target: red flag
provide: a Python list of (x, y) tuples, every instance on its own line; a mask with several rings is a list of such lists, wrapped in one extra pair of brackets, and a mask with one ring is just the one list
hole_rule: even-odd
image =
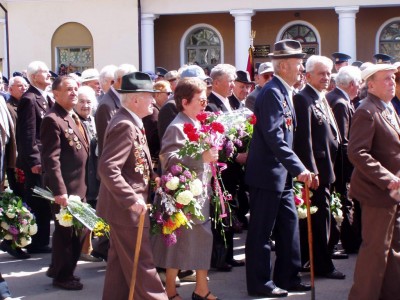
[(250, 46), (248, 52), (248, 59), (247, 66), (246, 70), (249, 72), (251, 80), (254, 81), (254, 65), (253, 52), (253, 48), (254, 47)]

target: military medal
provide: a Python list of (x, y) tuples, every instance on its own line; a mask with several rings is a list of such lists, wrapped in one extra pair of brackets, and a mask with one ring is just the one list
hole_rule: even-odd
[(72, 146), (74, 145), (72, 144), (74, 144), (72, 140), (69, 140), (69, 145)]
[(76, 147), (79, 151), (82, 147), (80, 143), (77, 143), (76, 146)]
[(78, 137), (76, 136), (75, 135), (73, 139), (76, 143), (78, 141)]

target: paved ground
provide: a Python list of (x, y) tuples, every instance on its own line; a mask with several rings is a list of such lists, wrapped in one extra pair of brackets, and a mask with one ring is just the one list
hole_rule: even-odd
[[(44, 275), (50, 262), (50, 254), (34, 255), (29, 260), (15, 260), (6, 253), (0, 252), (0, 269), (3, 275), (6, 279), (10, 287), (14, 297), (18, 297), (25, 300), (45, 300), (56, 299), (58, 300), (101, 299), (106, 263), (93, 263), (79, 262), (76, 274), (80, 276), (85, 288), (81, 291), (66, 291), (54, 288), (51, 284), (51, 280)], [(225, 300), (255, 299), (248, 296), (246, 290), (245, 267), (235, 268), (232, 272), (226, 273), (214, 272), (210, 271), (210, 289), (216, 295)], [(347, 260), (336, 260), (335, 264), (338, 269), (346, 274), (346, 280), (333, 280), (317, 278), (315, 282), (316, 299), (327, 300), (345, 300), (351, 287), (356, 256), (354, 255)], [(235, 242), (235, 257), (238, 259), (244, 258), (244, 247), (245, 233), (237, 235)], [(191, 299), (191, 294), (194, 288), (194, 283), (183, 283), (178, 291), (184, 299)], [(309, 291), (308, 293), (289, 293), (288, 300), (298, 300), (311, 299), (311, 295)], [(303, 274), (304, 281), (309, 281), (309, 273)], [(268, 299), (266, 298), (256, 298), (259, 299)]]

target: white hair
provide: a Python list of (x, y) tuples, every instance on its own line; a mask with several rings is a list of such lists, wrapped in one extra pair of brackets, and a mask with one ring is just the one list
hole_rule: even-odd
[(219, 64), (212, 68), (210, 75), (213, 81), (216, 80), (225, 75), (227, 75), (232, 78), (234, 79), (232, 80), (236, 79), (237, 75), (236, 74), (236, 69), (233, 65), (227, 64)]
[(33, 82), (32, 77), (35, 74), (39, 71), (42, 70), (48, 70), (48, 68), (46, 64), (44, 62), (40, 61), (33, 61), (28, 65), (27, 72), (28, 81)]
[(133, 65), (129, 64), (121, 64), (117, 69), (114, 74), (114, 80), (116, 81), (120, 78), (127, 74), (134, 72), (137, 72), (137, 68)]
[(307, 59), (307, 60), (305, 68), (307, 73), (312, 72), (317, 64), (321, 64), (325, 66), (330, 70), (333, 68), (333, 61), (329, 58), (325, 56), (313, 55)]
[(347, 87), (349, 86), (351, 82), (361, 82), (361, 72), (359, 68), (354, 66), (347, 66), (340, 68), (340, 69), (336, 77), (336, 85), (340, 87)]
[(99, 79), (100, 83), (105, 83), (103, 82), (107, 79), (105, 78), (110, 78), (110, 77), (114, 78), (115, 73), (117, 69), (117, 66), (113, 65), (105, 65), (101, 70), (99, 75)]
[(26, 80), (21, 76), (14, 76), (16, 77), (11, 77), (9, 81), (9, 86), (11, 87), (17, 79), (21, 80), (24, 85), (28, 86), (28, 84)]
[(89, 86), (80, 86), (78, 89), (78, 99), (80, 95), (84, 95), (88, 97), (92, 102), (92, 106), (96, 103), (97, 103), (96, 95), (94, 90)]

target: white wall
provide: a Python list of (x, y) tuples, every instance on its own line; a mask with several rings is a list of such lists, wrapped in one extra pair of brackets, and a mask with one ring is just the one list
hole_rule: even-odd
[[(114, 64), (131, 63), (138, 67), (138, 37), (137, 0), (120, 0), (116, 1), (102, 0), (89, 0), (21, 1), (14, 0), (8, 2), (10, 37), (10, 67), (11, 71), (26, 69), (27, 65), (34, 60), (43, 60), (50, 68), (51, 64), (51, 39), (56, 29), (63, 24), (69, 22), (77, 22), (87, 27), (93, 36), (94, 59), (94, 67), (99, 69), (108, 64)], [(0, 45), (4, 42), (0, 41)]]

